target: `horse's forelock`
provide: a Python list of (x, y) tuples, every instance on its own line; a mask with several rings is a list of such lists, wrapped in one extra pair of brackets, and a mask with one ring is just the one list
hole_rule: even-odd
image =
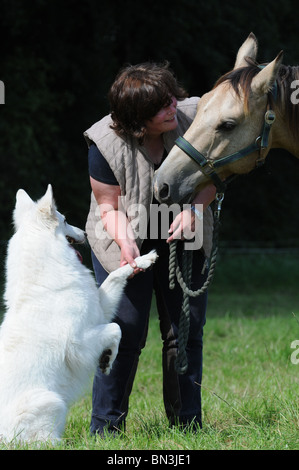
[[(277, 77), (277, 89), (278, 93), (277, 100), (275, 104), (273, 94), (269, 93), (270, 106), (273, 108), (277, 105), (280, 111), (285, 115), (290, 129), (294, 136), (299, 139), (299, 105), (293, 103), (291, 96), (293, 89), (291, 85), (295, 80), (299, 80), (299, 67), (281, 65)], [(248, 65), (237, 69), (234, 69), (225, 74), (218, 79), (213, 88), (214, 89), (221, 84), (226, 82), (230, 84), (239, 98), (240, 96), (240, 90), (242, 90), (244, 101), (244, 110), (247, 115), (249, 108), (249, 102), (251, 87), (251, 83), (254, 77), (260, 72), (261, 68), (254, 61), (249, 58), (246, 59)]]
[(238, 97), (240, 97), (240, 91), (241, 89), (244, 97), (244, 110), (247, 115), (249, 108), (249, 100), (251, 88), (251, 82), (254, 77), (260, 70), (258, 66), (250, 60), (248, 59), (249, 66), (247, 66), (232, 70), (220, 77), (215, 84), (213, 90), (221, 84), (227, 82), (231, 85)]

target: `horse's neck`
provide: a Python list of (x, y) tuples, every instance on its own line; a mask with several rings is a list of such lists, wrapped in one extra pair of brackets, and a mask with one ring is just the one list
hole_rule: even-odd
[(282, 115), (277, 118), (275, 123), (273, 126), (272, 133), (273, 131), (272, 139), (272, 143), (271, 148), (281, 148), (286, 150), (292, 154), (299, 159), (299, 142), (293, 134), (287, 123), (287, 119)]

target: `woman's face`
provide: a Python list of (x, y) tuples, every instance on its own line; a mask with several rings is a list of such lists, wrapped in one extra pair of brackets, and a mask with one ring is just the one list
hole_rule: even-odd
[(177, 100), (174, 96), (172, 98), (171, 104), (167, 106), (162, 108), (153, 118), (145, 122), (146, 130), (146, 134), (149, 136), (155, 136), (174, 129), (178, 126), (177, 117)]

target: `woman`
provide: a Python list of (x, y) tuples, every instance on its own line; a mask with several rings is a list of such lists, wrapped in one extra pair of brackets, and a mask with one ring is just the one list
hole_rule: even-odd
[[(167, 65), (146, 63), (128, 67), (121, 71), (110, 89), (109, 96), (111, 115), (104, 117), (84, 133), (89, 147), (89, 169), (92, 192), (90, 210), (86, 227), (92, 251), (92, 258), (96, 278), (99, 285), (103, 282), (109, 272), (128, 262), (134, 269), (134, 275), (129, 280), (115, 319), (121, 327), (122, 335), (119, 352), (109, 376), (104, 376), (99, 370), (94, 378), (91, 432), (103, 434), (104, 429), (111, 432), (124, 429), (130, 395), (141, 350), (145, 345), (152, 294), (155, 289), (163, 343), (163, 391), (165, 408), (170, 424), (201, 426), (201, 397), (200, 388), (202, 368), (202, 339), (206, 308), (206, 295), (190, 300), (190, 333), (187, 347), (188, 369), (185, 375), (177, 375), (174, 364), (177, 353), (177, 337), (182, 298), (182, 292), (177, 284), (174, 290), (169, 291), (168, 270), (169, 244), (176, 238), (182, 238), (186, 227), (194, 229), (195, 213), (188, 209), (177, 215), (170, 226), (168, 239), (148, 237), (146, 232), (151, 204), (157, 203), (153, 199), (153, 175), (173, 145), (176, 138), (185, 133), (195, 116), (198, 98), (186, 98), (187, 94), (178, 84)], [(192, 283), (194, 289), (200, 288), (205, 278), (203, 267), (211, 246), (211, 213), (208, 209), (204, 215), (204, 248), (194, 252)], [(154, 248), (158, 251), (159, 257), (153, 269), (140, 274), (133, 259)], [(203, 204), (204, 210), (214, 198), (216, 189), (211, 185), (196, 196), (192, 204)]]

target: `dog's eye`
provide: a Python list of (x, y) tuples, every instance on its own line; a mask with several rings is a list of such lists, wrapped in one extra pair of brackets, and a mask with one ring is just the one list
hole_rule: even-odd
[(63, 221), (65, 225), (67, 224), (66, 220), (65, 216)]

